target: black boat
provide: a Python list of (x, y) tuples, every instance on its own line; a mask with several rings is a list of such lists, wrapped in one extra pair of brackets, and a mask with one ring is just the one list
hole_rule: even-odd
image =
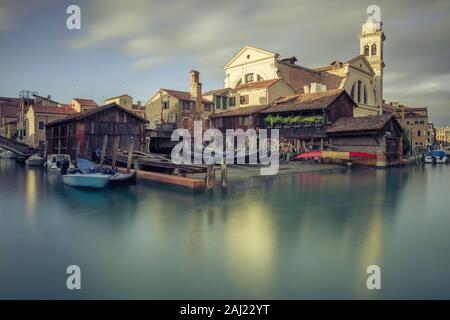
[(137, 181), (137, 173), (138, 172), (134, 171), (130, 173), (122, 173), (118, 172), (111, 177), (109, 182), (110, 186), (118, 186), (135, 185)]

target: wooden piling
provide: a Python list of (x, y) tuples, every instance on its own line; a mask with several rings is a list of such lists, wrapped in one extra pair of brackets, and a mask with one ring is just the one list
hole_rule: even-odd
[(108, 136), (106, 135), (104, 135), (102, 148), (101, 153), (100, 164), (103, 165), (106, 155), (106, 151), (108, 139)]
[(61, 154), (61, 141), (59, 138), (58, 143), (58, 154)]
[(227, 176), (228, 174), (226, 159), (225, 158), (222, 162), (221, 167), (221, 185), (222, 189), (226, 189), (227, 188), (228, 178)]
[(207, 191), (212, 192), (214, 188), (215, 184), (215, 170), (214, 165), (207, 165), (207, 170), (205, 180), (206, 178), (206, 187)]
[(118, 152), (120, 140), (120, 137), (118, 136), (116, 136), (114, 141), (112, 157), (112, 161), (111, 165), (113, 169), (116, 167), (116, 164)]
[(129, 142), (128, 156), (127, 163), (127, 173), (130, 173), (132, 163), (134, 147), (134, 138), (135, 137), (131, 136)]
[(89, 139), (86, 140), (85, 151), (85, 156), (87, 159), (91, 159), (92, 161), (91, 157), (91, 154), (89, 154)]
[(75, 159), (79, 158), (80, 148), (80, 142), (78, 139), (76, 142), (76, 150)]

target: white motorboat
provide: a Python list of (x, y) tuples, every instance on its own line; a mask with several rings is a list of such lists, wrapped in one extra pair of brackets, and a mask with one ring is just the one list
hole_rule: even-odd
[(71, 164), (71, 160), (70, 155), (64, 154), (51, 154), (53, 155), (48, 155), (46, 165), (48, 170), (55, 170), (60, 171), (61, 169), (61, 164), (67, 160), (70, 164), (69, 169), (73, 169), (75, 167)]
[(67, 174), (62, 176), (64, 184), (75, 187), (101, 189), (106, 187), (110, 181), (111, 175), (107, 174), (97, 173), (91, 173), (87, 174), (83, 173), (77, 173), (73, 174)]
[(16, 154), (14, 152), (7, 150), (2, 150), (4, 151), (0, 152), (0, 158), (7, 159), (12, 159), (16, 158)]
[(27, 164), (25, 165), (32, 166), (41, 167), (43, 166), (45, 162), (45, 158), (41, 157), (42, 156), (35, 154), (37, 155), (33, 155), (26, 159), (25, 163)]

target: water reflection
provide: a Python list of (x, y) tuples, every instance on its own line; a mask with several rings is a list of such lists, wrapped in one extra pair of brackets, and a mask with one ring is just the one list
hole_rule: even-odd
[[(41, 277), (54, 281), (56, 269), (73, 260), (80, 261), (92, 276), (92, 286), (82, 293), (80, 297), (155, 298), (189, 299), (234, 298), (290, 299), (301, 298), (357, 298), (402, 297), (405, 277), (401, 277), (405, 261), (429, 261), (443, 275), (450, 267), (450, 256), (446, 247), (450, 237), (445, 227), (450, 223), (450, 216), (443, 213), (449, 204), (444, 195), (450, 174), (448, 167), (409, 168), (386, 170), (353, 169), (330, 173), (300, 173), (296, 175), (250, 179), (238, 184), (231, 183), (226, 194), (218, 190), (211, 196), (182, 193), (144, 184), (134, 187), (91, 192), (63, 186), (60, 176), (38, 169), (27, 169), (13, 162), (0, 161), (0, 228), (2, 261), (10, 262), (0, 267), (0, 283), (12, 284), (4, 272), (22, 279), (17, 289), (17, 298), (30, 290), (32, 264), (47, 272)], [(366, 267), (373, 264), (380, 265), (389, 284), (380, 293), (366, 290)], [(450, 290), (438, 280), (428, 277), (426, 284), (433, 297), (450, 297)], [(38, 289), (51, 297), (64, 297), (65, 292), (41, 285)], [(423, 293), (423, 287), (409, 285), (409, 292), (413, 297)], [(416, 268), (414, 277), (423, 277), (426, 269)], [(423, 241), (416, 241), (412, 250), (409, 245), (419, 235)], [(12, 242), (17, 250), (9, 249)], [(4, 291), (0, 290), (0, 296), (7, 296)], [(450, 284), (450, 276), (443, 279)], [(38, 259), (43, 256), (53, 259)]]

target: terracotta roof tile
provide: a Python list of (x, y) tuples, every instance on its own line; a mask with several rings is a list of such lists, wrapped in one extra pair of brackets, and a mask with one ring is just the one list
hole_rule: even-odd
[(233, 91), (243, 90), (262, 89), (267, 88), (271, 86), (277, 82), (281, 80), (281, 78), (277, 78), (279, 79), (273, 79), (260, 81), (243, 84), (240, 85), (233, 89)]
[(323, 92), (319, 93), (299, 94), (283, 97), (277, 100), (268, 108), (260, 112), (263, 113), (288, 112), (292, 111), (311, 110), (324, 109), (328, 107), (334, 100), (342, 94), (344, 94), (344, 89), (339, 89), (335, 90), (330, 90)]
[(213, 118), (229, 117), (238, 116), (243, 116), (248, 115), (259, 112), (268, 107), (265, 105), (257, 105), (259, 106), (254, 106), (240, 107), (237, 109), (219, 113), (214, 114), (209, 117)]
[(66, 123), (79, 121), (84, 119), (92, 115), (115, 107), (127, 113), (128, 114), (133, 116), (146, 123), (148, 122), (147, 120), (137, 115), (133, 112), (115, 103), (111, 103), (97, 108), (93, 108), (89, 110), (82, 112), (77, 112), (69, 115), (61, 119), (53, 121), (47, 124), (46, 126), (51, 127), (51, 126), (60, 125)]
[(383, 128), (394, 116), (393, 114), (386, 114), (382, 115), (376, 115), (360, 117), (354, 117), (340, 118), (334, 122), (331, 126), (327, 131), (327, 133), (338, 133), (360, 131), (370, 131), (379, 130)]
[(72, 114), (77, 112), (76, 110), (70, 107), (54, 107), (39, 105), (32, 105), (31, 107), (35, 113), (57, 114), (67, 115)]
[(79, 104), (83, 106), (94, 107), (98, 107), (98, 105), (94, 100), (90, 99), (87, 99), (75, 98), (73, 99), (79, 103)]
[[(180, 91), (169, 89), (160, 89), (166, 92), (170, 95), (178, 99), (183, 100), (195, 102), (195, 100), (191, 99), (191, 95), (190, 92)], [(212, 104), (214, 103), (210, 101), (203, 98), (202, 97), (202, 102), (208, 104)]]

